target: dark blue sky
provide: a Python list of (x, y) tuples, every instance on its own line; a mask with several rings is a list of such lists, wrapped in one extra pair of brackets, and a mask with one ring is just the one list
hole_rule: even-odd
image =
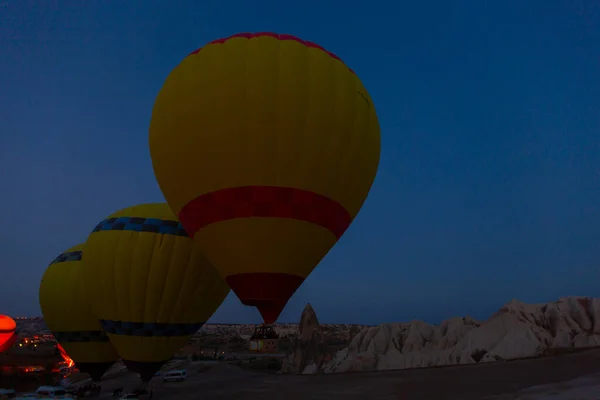
[[(84, 240), (95, 223), (117, 209), (137, 203), (163, 200), (152, 173), (147, 144), (147, 133), (153, 101), (168, 72), (191, 51), (213, 39), (244, 31), (273, 31), (292, 34), (319, 43), (342, 58), (361, 77), (377, 106), (382, 132), (381, 168), (370, 196), (355, 223), (290, 302), (280, 320), (297, 321), (304, 303), (310, 300), (322, 321), (375, 323), (419, 319), (434, 322), (457, 314), (485, 317), (513, 297), (530, 302), (549, 301), (565, 295), (600, 296), (600, 8), (594, 0), (550, 1), (317, 1), (64, 1), (2, 0), (0, 7), (0, 213), (3, 228), (0, 232), (0, 313), (39, 315), (37, 287), (46, 265), (61, 251)], [(212, 320), (226, 322), (258, 322), (258, 312), (244, 307), (232, 295)]]

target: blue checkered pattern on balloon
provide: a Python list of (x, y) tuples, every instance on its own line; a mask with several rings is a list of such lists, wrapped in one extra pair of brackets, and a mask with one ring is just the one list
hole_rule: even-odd
[(54, 332), (53, 334), (55, 338), (58, 342), (107, 342), (109, 339), (105, 332), (99, 330), (97, 331), (70, 331)]
[(71, 252), (66, 252), (61, 254), (54, 259), (50, 264), (50, 265), (58, 263), (73, 261), (80, 261), (82, 258), (82, 252), (80, 251), (75, 251)]
[(182, 236), (187, 237), (189, 236), (178, 221), (157, 219), (158, 218), (126, 217), (119, 217), (115, 218), (109, 218), (101, 222), (94, 228), (93, 232), (119, 230), (141, 232), (149, 232), (168, 235)]
[(205, 323), (167, 323), (145, 322), (131, 322), (107, 320), (101, 320), (103, 330), (108, 334), (151, 337), (170, 337), (191, 335), (197, 332)]

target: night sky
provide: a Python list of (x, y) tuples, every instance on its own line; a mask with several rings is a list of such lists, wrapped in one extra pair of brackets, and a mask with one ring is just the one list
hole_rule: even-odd
[[(214, 1), (62, 1), (2, 0), (0, 6), (0, 252), (0, 314), (39, 315), (38, 284), (47, 264), (62, 251), (84, 240), (95, 224), (114, 211), (132, 204), (164, 200), (153, 177), (148, 148), (148, 128), (154, 99), (168, 73), (191, 51), (212, 40), (243, 31), (272, 31), (292, 34), (318, 43), (339, 56), (361, 77), (377, 108), (382, 131), (382, 153), (379, 173), (367, 202), (351, 228), (290, 301), (280, 320), (296, 322), (305, 303), (310, 301), (322, 322), (376, 323), (420, 319), (433, 323), (458, 314), (484, 318), (513, 297), (528, 302), (545, 302), (569, 295), (600, 296), (600, 7), (596, 1), (366, 1)], [(213, 322), (260, 322), (259, 312), (245, 307), (232, 295), (213, 318)]]

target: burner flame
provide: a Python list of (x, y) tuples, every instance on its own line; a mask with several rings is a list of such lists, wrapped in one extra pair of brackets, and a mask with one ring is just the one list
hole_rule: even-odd
[(71, 368), (73, 367), (75, 363), (74, 362), (68, 355), (64, 349), (60, 344), (57, 344), (57, 347), (64, 361), (67, 365), (67, 368)]

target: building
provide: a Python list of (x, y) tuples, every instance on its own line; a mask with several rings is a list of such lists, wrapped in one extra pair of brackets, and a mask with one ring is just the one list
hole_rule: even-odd
[(52, 352), (44, 352), (18, 348), (14, 348), (0, 355), (0, 371), (2, 375), (35, 374), (45, 372), (58, 372), (64, 365), (64, 361), (60, 354), (57, 355)]
[(199, 356), (203, 358), (216, 359), (223, 357), (228, 350), (228, 346), (219, 345), (211, 346), (205, 345), (201, 347), (199, 355), (197, 352), (196, 356)]
[(228, 349), (227, 345), (218, 345), (197, 344), (193, 345), (187, 345), (174, 355), (175, 358), (204, 359), (218, 359), (224, 356)]
[(249, 351), (256, 353), (277, 353), (279, 350), (279, 337), (275, 331), (272, 326), (259, 325), (255, 330), (249, 341)]

